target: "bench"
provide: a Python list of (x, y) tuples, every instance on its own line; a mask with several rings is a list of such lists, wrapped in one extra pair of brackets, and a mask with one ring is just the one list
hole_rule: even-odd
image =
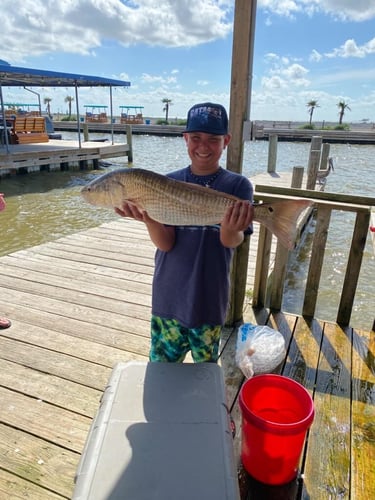
[(11, 142), (14, 144), (25, 144), (47, 142), (49, 141), (49, 137), (46, 132), (45, 121), (43, 117), (28, 116), (26, 117), (16, 117), (14, 120), (11, 132)]

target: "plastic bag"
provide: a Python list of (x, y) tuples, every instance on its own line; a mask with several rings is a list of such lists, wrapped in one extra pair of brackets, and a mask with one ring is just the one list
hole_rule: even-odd
[(282, 362), (285, 356), (285, 340), (280, 332), (267, 326), (258, 325), (254, 325), (250, 323), (245, 323), (239, 328), (238, 332), (236, 350), (236, 363), (243, 373), (246, 378), (251, 378), (254, 374), (271, 372)]

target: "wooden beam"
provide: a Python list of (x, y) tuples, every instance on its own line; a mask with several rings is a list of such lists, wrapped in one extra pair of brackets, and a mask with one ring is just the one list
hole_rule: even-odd
[[(235, 6), (233, 36), (231, 83), (229, 129), (232, 135), (232, 139), (228, 147), (227, 158), (227, 169), (234, 172), (241, 173), (243, 160), (244, 122), (249, 118), (250, 106), (253, 48), (255, 25), (256, 0), (235, 0)], [(236, 255), (233, 262), (231, 275), (232, 291), (232, 299), (227, 317), (227, 324), (234, 324), (242, 319), (246, 282), (243, 278), (247, 274), (248, 256), (248, 240), (247, 237), (236, 251)]]

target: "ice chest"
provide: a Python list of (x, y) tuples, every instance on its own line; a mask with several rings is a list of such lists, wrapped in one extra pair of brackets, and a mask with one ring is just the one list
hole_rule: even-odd
[(215, 364), (208, 363), (190, 364), (131, 362), (117, 364), (113, 370), (98, 411), (90, 430), (77, 472), (73, 500), (226, 500), (239, 499), (237, 475), (234, 463), (233, 443), (226, 403), (225, 390), (221, 368)]

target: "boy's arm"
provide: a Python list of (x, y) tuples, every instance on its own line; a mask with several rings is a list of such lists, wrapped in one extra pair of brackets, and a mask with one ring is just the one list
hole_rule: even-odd
[(167, 252), (173, 248), (175, 241), (175, 230), (173, 226), (166, 226), (152, 219), (148, 216), (147, 212), (139, 210), (134, 204), (124, 203), (121, 209), (115, 207), (115, 212), (122, 217), (129, 217), (145, 223), (149, 233), (150, 239), (159, 250)]

